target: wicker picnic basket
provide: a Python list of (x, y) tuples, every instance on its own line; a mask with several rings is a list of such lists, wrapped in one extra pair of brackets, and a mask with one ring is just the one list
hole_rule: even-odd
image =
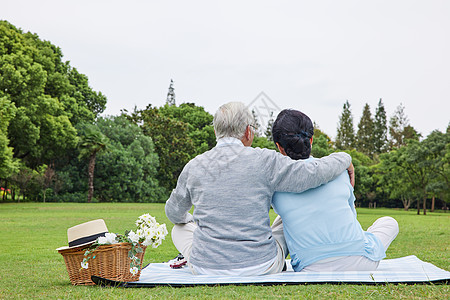
[[(130, 266), (131, 260), (128, 256), (128, 254), (131, 249), (131, 243), (118, 243), (116, 244), (99, 246), (93, 253), (92, 257), (89, 261), (89, 265), (88, 269), (81, 268), (81, 263), (84, 259), (84, 255), (87, 246), (57, 251), (64, 257), (67, 270), (69, 274), (70, 280), (73, 285), (94, 285), (95, 283), (91, 280), (91, 276), (93, 275), (112, 280), (126, 282), (139, 280), (141, 270), (133, 276), (130, 272)], [(140, 259), (141, 263), (140, 267), (142, 267), (143, 259), (146, 247), (141, 245), (143, 252), (137, 254), (136, 256)]]

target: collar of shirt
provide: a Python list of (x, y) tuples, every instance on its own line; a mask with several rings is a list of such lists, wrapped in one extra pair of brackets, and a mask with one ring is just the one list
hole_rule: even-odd
[(220, 147), (232, 145), (237, 145), (244, 146), (242, 142), (239, 139), (231, 137), (226, 137), (219, 139), (217, 142), (216, 147)]

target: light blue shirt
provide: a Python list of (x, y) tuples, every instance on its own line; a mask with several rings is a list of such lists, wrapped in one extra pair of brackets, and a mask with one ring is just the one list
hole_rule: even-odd
[[(291, 258), (292, 267), (296, 271), (300, 271), (306, 266), (323, 259), (340, 256), (364, 256), (375, 261), (382, 260), (385, 256), (384, 246), (378, 238), (371, 233), (363, 231), (358, 221), (354, 204), (355, 198), (353, 192), (353, 188), (350, 183), (348, 173), (345, 171), (335, 179), (328, 183), (301, 193), (276, 192), (272, 199), (272, 205), (275, 211), (282, 217), (284, 233)], [(303, 162), (312, 163), (317, 159), (311, 157)]]

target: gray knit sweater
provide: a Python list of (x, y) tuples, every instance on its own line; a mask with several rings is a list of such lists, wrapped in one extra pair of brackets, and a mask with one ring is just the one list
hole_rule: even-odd
[[(235, 269), (253, 266), (267, 262), (276, 256), (276, 245), (271, 233), (269, 213), (271, 199), (274, 191), (287, 192), (301, 192), (328, 182), (343, 172), (351, 164), (351, 157), (345, 153), (338, 153), (316, 160), (312, 163), (305, 163), (301, 160), (297, 161), (271, 150), (246, 147), (238, 140), (233, 138), (225, 138), (218, 141), (217, 146), (191, 160), (184, 168), (178, 179), (177, 185), (166, 203), (165, 209), (167, 217), (175, 224), (182, 224), (193, 220), (199, 225), (194, 234), (190, 263), (202, 268), (217, 269)], [(193, 216), (188, 213), (194, 204)]]

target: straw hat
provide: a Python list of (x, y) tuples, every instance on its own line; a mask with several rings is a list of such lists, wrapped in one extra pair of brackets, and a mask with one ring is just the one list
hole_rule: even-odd
[(93, 243), (98, 237), (104, 236), (108, 231), (104, 220), (102, 219), (95, 220), (80, 224), (70, 228), (67, 230), (68, 240), (68, 246), (64, 246), (57, 249), (58, 251), (63, 250), (69, 249), (86, 245)]

